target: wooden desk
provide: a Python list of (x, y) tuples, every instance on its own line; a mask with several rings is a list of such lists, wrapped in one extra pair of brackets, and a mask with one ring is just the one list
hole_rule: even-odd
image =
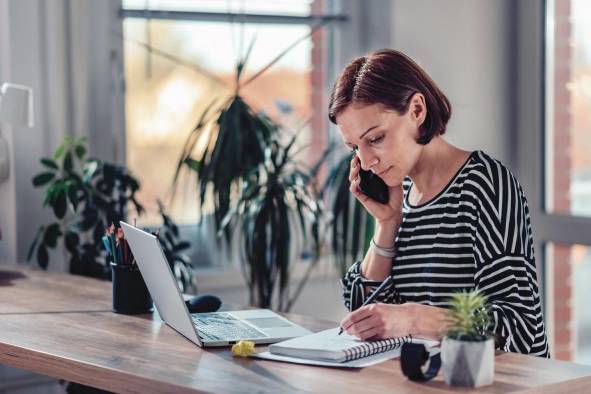
[[(445, 385), (441, 376), (426, 384), (411, 383), (401, 373), (398, 360), (392, 360), (366, 369), (352, 370), (306, 366), (259, 360), (233, 358), (228, 349), (202, 350), (150, 315), (134, 316), (118, 315), (111, 312), (110, 283), (69, 275), (19, 269), (12, 280), (7, 280), (6, 269), (0, 269), (0, 363), (117, 392), (222, 392), (292, 392), (435, 393), (460, 392), (504, 393), (528, 390), (535, 392), (583, 392), (591, 389), (591, 367), (565, 362), (500, 352), (496, 356), (495, 384), (476, 391), (452, 389)], [(290, 319), (312, 329), (334, 327), (336, 323), (298, 316), (288, 315)]]

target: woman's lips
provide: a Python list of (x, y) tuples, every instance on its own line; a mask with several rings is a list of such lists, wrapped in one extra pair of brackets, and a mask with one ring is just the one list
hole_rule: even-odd
[(381, 177), (382, 176), (386, 173), (392, 168), (390, 167), (387, 168), (387, 169), (381, 172), (375, 174)]

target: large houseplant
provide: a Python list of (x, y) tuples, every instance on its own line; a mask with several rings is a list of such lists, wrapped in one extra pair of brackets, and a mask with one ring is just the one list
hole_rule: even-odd
[(491, 322), (491, 318), (486, 301), (486, 297), (476, 290), (468, 292), (460, 292), (453, 295), (450, 300), (447, 315), (447, 330), (442, 342), (441, 353), (444, 377), (447, 384), (454, 386), (477, 387), (491, 384), (494, 376), (494, 340), (492, 335), (487, 331)]
[[(284, 146), (279, 143), (281, 130), (275, 121), (249, 105), (242, 96), (242, 89), (261, 76), (295, 46), (320, 28), (323, 24), (310, 29), (309, 33), (291, 44), (252, 76), (246, 77), (244, 72), (254, 41), (237, 63), (234, 90), (230, 97), (220, 100), (213, 100), (206, 108), (186, 140), (173, 179), (175, 194), (182, 170), (188, 170), (196, 176), (199, 199), (197, 203), (200, 218), (212, 213), (216, 233), (222, 233), (229, 246), (235, 225), (241, 226), (244, 242), (251, 245), (244, 250), (248, 253), (243, 260), (251, 263), (244, 265), (251, 304), (270, 307), (276, 287), (279, 295), (277, 300), (279, 309), (288, 310), (299, 293), (306, 280), (301, 281), (293, 296), (289, 296), (289, 266), (293, 238), (290, 233), (293, 222), (289, 218), (292, 207), (301, 220), (302, 226), (307, 226), (305, 217), (310, 216), (312, 222), (316, 222), (320, 214), (318, 203), (314, 207), (306, 200), (319, 198), (317, 194), (312, 197), (309, 181), (311, 174), (292, 169), (289, 155), (293, 142)], [(271, 237), (266, 240), (249, 231), (265, 231)], [(212, 212), (204, 212), (204, 206), (208, 200), (213, 202)], [(244, 221), (226, 219), (239, 213), (244, 215)], [(267, 251), (251, 249), (254, 244), (268, 247)], [(317, 234), (311, 234), (314, 242), (318, 241)], [(267, 232), (267, 223), (273, 230)], [(256, 189), (255, 194), (248, 193)]]

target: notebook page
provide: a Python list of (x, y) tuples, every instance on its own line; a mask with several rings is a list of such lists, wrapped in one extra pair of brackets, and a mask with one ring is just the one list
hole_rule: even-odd
[(350, 357), (347, 351), (348, 349), (357, 348), (365, 344), (367, 348), (376, 348), (391, 342), (393, 340), (375, 341), (371, 342), (367, 341), (363, 341), (356, 337), (350, 335), (345, 332), (338, 336), (339, 327), (331, 329), (326, 330), (313, 334), (295, 338), (282, 342), (274, 344), (269, 347), (270, 353), (274, 354), (314, 359), (319, 360), (342, 361)]
[(285, 348), (290, 348), (333, 351), (342, 351), (345, 349), (357, 346), (364, 342), (361, 340), (344, 332), (340, 335), (338, 335), (339, 327), (331, 329), (325, 330), (314, 334), (298, 337), (275, 344)]

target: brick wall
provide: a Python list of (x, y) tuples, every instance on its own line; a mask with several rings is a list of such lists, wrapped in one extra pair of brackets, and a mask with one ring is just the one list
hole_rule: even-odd
[[(553, 134), (548, 141), (552, 144), (554, 158), (552, 163), (553, 175), (552, 187), (553, 191), (553, 212), (566, 214), (570, 213), (570, 197), (571, 163), (570, 151), (571, 145), (571, 93), (568, 88), (571, 77), (571, 47), (572, 35), (570, 18), (571, 10), (571, 0), (555, 0), (554, 18), (555, 22), (555, 38), (553, 54), (554, 60), (554, 77)], [(554, 318), (553, 327), (554, 347), (551, 351), (556, 359), (571, 360), (574, 352), (571, 265), (571, 247), (567, 245), (561, 245), (555, 244), (553, 250), (554, 271), (547, 278), (554, 281), (553, 308)]]
[[(312, 111), (310, 126), (311, 133), (310, 138), (311, 148), (309, 152), (310, 163), (315, 163), (321, 156), (327, 145), (328, 130), (327, 107), (328, 101), (327, 94), (325, 90), (326, 78), (327, 52), (326, 45), (327, 28), (325, 24), (325, 27), (318, 29), (312, 36), (312, 42), (311, 57), (312, 69), (310, 75), (310, 80), (311, 87), (310, 91), (311, 97), (310, 99)], [(320, 14), (324, 13), (324, 0), (314, 0), (311, 7), (312, 14)], [(325, 175), (326, 168), (324, 168), (320, 175), (321, 185)]]

